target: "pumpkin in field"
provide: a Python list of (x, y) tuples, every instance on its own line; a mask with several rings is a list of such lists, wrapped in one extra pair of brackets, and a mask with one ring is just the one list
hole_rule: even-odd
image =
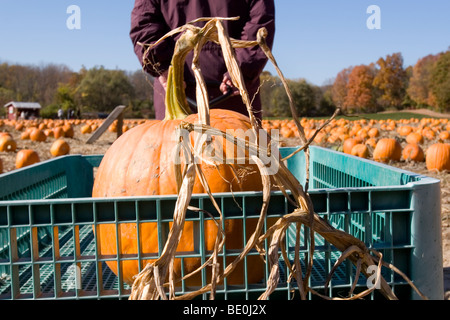
[(422, 144), (424, 140), (423, 135), (417, 132), (411, 132), (411, 133), (407, 135), (406, 140), (407, 143), (410, 144)]
[(428, 129), (423, 130), (423, 133), (422, 133), (424, 137), (428, 140), (432, 140), (436, 138), (436, 134), (433, 130), (428, 128)]
[(373, 149), (375, 148), (377, 143), (377, 139), (375, 138), (371, 138), (367, 139), (364, 143), (365, 144), (368, 146), (369, 146)]
[(59, 140), (55, 140), (50, 149), (50, 152), (53, 157), (56, 157), (66, 155), (70, 152), (70, 147), (68, 143), (65, 140), (61, 139), (57, 139)]
[(354, 146), (351, 151), (351, 155), (356, 156), (363, 158), (368, 158), (369, 156), (369, 150), (366, 144), (359, 143)]
[[(189, 114), (183, 86), (175, 84), (176, 79), (182, 79), (182, 64), (174, 62), (169, 72), (169, 80), (172, 75), (175, 80), (168, 82), (166, 101), (166, 118), (162, 121), (156, 120), (147, 122), (129, 130), (116, 140), (104, 156), (97, 172), (92, 193), (93, 197), (109, 197), (177, 194), (177, 186), (174, 167), (174, 153), (177, 143), (174, 130), (182, 123), (193, 123), (198, 121), (198, 114)], [(213, 193), (222, 192), (255, 191), (262, 190), (261, 177), (257, 166), (252, 164), (234, 165), (217, 164), (217, 166), (202, 162), (200, 166)], [(137, 238), (136, 223), (121, 223), (119, 227), (119, 253), (124, 254), (137, 254), (139, 244), (142, 255), (157, 254), (162, 244), (158, 242), (157, 223), (139, 223), (139, 239)], [(236, 130), (243, 134), (251, 128), (249, 118), (233, 111), (217, 109), (211, 109), (210, 114), (210, 123), (212, 127), (223, 131)], [(227, 249), (243, 249), (243, 232), (249, 232), (248, 237), (254, 230), (258, 219), (247, 219), (245, 231), (241, 219), (226, 219), (224, 230), (226, 237), (225, 245)], [(116, 239), (116, 224), (99, 224), (95, 230), (100, 246), (102, 255), (117, 255)], [(185, 221), (183, 231), (176, 252), (192, 252), (198, 236), (198, 227), (191, 221)], [(248, 282), (252, 283), (260, 281), (264, 275), (264, 263), (259, 256), (247, 256)], [(208, 219), (203, 226), (205, 251), (212, 251), (216, 242), (217, 228), (214, 221)], [(123, 280), (128, 283), (133, 283), (133, 277), (139, 273), (138, 260), (122, 260), (120, 264)], [(229, 284), (240, 284), (244, 283), (243, 262), (226, 278)], [(184, 258), (184, 274), (192, 272), (202, 265), (200, 258)], [(230, 151), (222, 137), (214, 136), (213, 143), (217, 146), (216, 150), (222, 150), (226, 155)], [(177, 257), (174, 261), (174, 277), (180, 277), (182, 272), (181, 260)], [(197, 176), (192, 193), (204, 193), (205, 191)], [(199, 273), (187, 280), (187, 284), (200, 285), (201, 275)], [(108, 265), (117, 275), (118, 266), (116, 261), (107, 261)], [(143, 261), (142, 267), (154, 260), (148, 259)], [(208, 266), (207, 273), (212, 270)], [(190, 134), (191, 140), (195, 134)]]
[(291, 128), (287, 126), (283, 126), (280, 130), (280, 135), (285, 138), (290, 138), (295, 137), (295, 133)]
[(379, 137), (380, 133), (378, 129), (379, 128), (371, 128), (368, 132), (368, 136), (371, 138), (375, 138)]
[(412, 127), (408, 125), (403, 125), (405, 126), (400, 126), (397, 130), (398, 133), (402, 136), (408, 136), (413, 130), (413, 128)]
[(361, 143), (362, 140), (358, 138), (349, 138), (345, 140), (343, 144), (343, 152), (347, 154), (351, 154), (351, 152), (354, 146)]
[(450, 140), (450, 132), (448, 131), (443, 131), (439, 133), (439, 139), (443, 142), (448, 141), (446, 140)]
[(55, 139), (57, 139), (61, 138), (65, 136), (65, 134), (64, 130), (62, 126), (57, 126), (52, 129), (53, 131), (53, 135)]
[(24, 129), (24, 125), (21, 121), (19, 124), (18, 122), (15, 126), (15, 130), (20, 131)]
[(14, 139), (10, 134), (3, 134), (1, 135), (0, 136), (0, 152), (13, 152), (15, 151), (17, 147), (17, 143)]
[(68, 124), (63, 125), (64, 137), (71, 138), (75, 137), (74, 136), (74, 131), (73, 127), (70, 123), (66, 123)]
[(108, 131), (113, 132), (113, 133), (117, 132), (118, 128), (117, 130), (117, 120), (115, 121), (108, 127)]
[(36, 151), (29, 149), (23, 149), (18, 152), (16, 156), (16, 168), (19, 169), (40, 162), (40, 160), (39, 156)]
[(425, 155), (423, 149), (418, 144), (414, 143), (409, 143), (403, 148), (402, 153), (402, 159), (406, 161), (408, 161), (423, 162), (425, 159)]
[(44, 130), (45, 135), (48, 137), (54, 137), (54, 133), (52, 129), (50, 128), (48, 128)]
[(87, 124), (83, 125), (80, 129), (81, 133), (84, 134), (88, 134), (92, 132), (92, 127), (90, 125)]
[(30, 138), (30, 130), (26, 130), (22, 132), (20, 136), (21, 140), (29, 140)]
[(392, 138), (383, 138), (378, 141), (373, 154), (373, 160), (386, 163), (390, 161), (397, 161), (401, 159), (402, 148), (400, 144), (396, 139)]
[(38, 128), (34, 128), (30, 133), (30, 139), (33, 141), (42, 142), (46, 141), (47, 137), (44, 132), (44, 131)]
[(441, 171), (446, 170), (450, 170), (450, 144), (444, 143), (435, 143), (429, 147), (426, 151), (426, 166), (428, 170), (436, 170)]

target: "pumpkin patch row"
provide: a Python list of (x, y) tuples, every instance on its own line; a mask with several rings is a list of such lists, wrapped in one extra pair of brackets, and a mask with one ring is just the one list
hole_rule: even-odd
[[(0, 119), (0, 173), (4, 172), (8, 169), (4, 163), (6, 155), (15, 157), (15, 162), (14, 169), (16, 169), (39, 162), (48, 158), (40, 152), (49, 153), (50, 157), (55, 157), (69, 154), (71, 142), (75, 137), (76, 133), (83, 135), (91, 134), (97, 130), (104, 121), (103, 119), (63, 119), (65, 120), (53, 119), (15, 120), (4, 119)], [(123, 133), (136, 126), (151, 120), (137, 119), (139, 120), (125, 119), (122, 128)], [(108, 129), (109, 132), (117, 132), (117, 120), (112, 123)], [(44, 142), (52, 144), (48, 146), (39, 144)], [(38, 151), (38, 146), (43, 149)], [(2, 162), (2, 153), (4, 153)], [(12, 170), (11, 165), (9, 170)], [(26, 150), (28, 152), (21, 152)]]
[[(404, 161), (425, 162), (428, 170), (450, 170), (450, 119), (436, 119), (432, 118), (392, 120), (374, 120), (360, 119), (356, 120), (340, 119), (334, 119), (314, 136), (316, 130), (324, 124), (325, 120), (310, 119), (302, 118), (301, 122), (307, 139), (313, 139), (313, 144), (331, 148), (356, 156), (386, 163), (394, 161)], [(298, 138), (299, 136), (293, 120), (263, 120), (262, 125), (267, 130), (279, 130), (280, 138), (286, 140)]]

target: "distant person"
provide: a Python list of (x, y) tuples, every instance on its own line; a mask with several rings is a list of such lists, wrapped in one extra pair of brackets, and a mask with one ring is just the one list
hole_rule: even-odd
[(57, 113), (58, 118), (61, 120), (63, 119), (64, 115), (64, 111), (60, 108)]
[[(268, 30), (267, 44), (272, 47), (275, 29), (275, 13), (274, 0), (228, 0), (224, 1), (212, 0), (197, 0), (185, 1), (169, 0), (165, 1), (143, 0), (135, 0), (134, 8), (132, 12), (130, 37), (134, 45), (135, 52), (142, 65), (144, 58), (151, 59), (151, 66), (145, 65), (144, 70), (155, 77), (157, 81), (154, 81), (154, 106), (156, 119), (163, 119), (165, 115), (165, 87), (167, 80), (167, 75), (173, 53), (175, 42), (173, 38), (167, 39), (152, 50), (148, 56), (143, 58), (146, 47), (139, 46), (138, 42), (146, 44), (154, 43), (171, 30), (190, 22), (201, 17), (241, 17), (236, 21), (223, 21), (224, 26), (231, 38), (246, 40), (255, 40), (258, 31), (262, 26)], [(226, 85), (232, 85), (219, 45), (209, 42), (203, 48), (199, 61), (203, 76), (207, 85), (210, 99), (220, 96), (226, 92)], [(267, 61), (267, 57), (259, 47), (236, 49), (237, 60), (244, 76), (245, 84), (251, 100), (255, 97), (252, 104), (256, 117), (261, 118), (261, 102), (259, 93), (260, 75)], [(186, 59), (185, 70), (186, 96), (196, 101), (195, 80), (191, 66), (193, 53), (191, 52)], [(249, 115), (240, 95), (234, 95), (227, 100), (213, 107), (216, 108), (225, 108)], [(204, 21), (197, 26), (204, 26)]]

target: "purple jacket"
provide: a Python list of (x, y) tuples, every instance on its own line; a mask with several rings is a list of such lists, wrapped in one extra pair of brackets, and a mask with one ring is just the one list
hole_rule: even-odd
[[(275, 29), (275, 15), (274, 0), (135, 0), (135, 5), (132, 12), (130, 37), (133, 43), (136, 54), (141, 64), (144, 50), (137, 42), (149, 44), (154, 42), (170, 31), (200, 17), (240, 17), (239, 21), (225, 21), (224, 25), (231, 38), (247, 40), (255, 40), (257, 31), (264, 26), (268, 31), (267, 44), (272, 47)], [(256, 95), (252, 105), (257, 117), (261, 117), (261, 104), (258, 89), (260, 84), (259, 77), (267, 61), (266, 56), (258, 46), (253, 48), (236, 49), (237, 58), (245, 79), (247, 89), (251, 99)], [(219, 89), (219, 85), (227, 71), (219, 46), (210, 42), (204, 46), (200, 59), (200, 66), (205, 80), (208, 84), (210, 100), (222, 94)], [(151, 51), (152, 63), (159, 69), (145, 68), (146, 72), (156, 77), (162, 72), (169, 68), (173, 52), (175, 40), (170, 38)], [(157, 119), (164, 119), (164, 105), (165, 93), (158, 81), (154, 81), (154, 105)], [(195, 101), (195, 81), (191, 68), (192, 52), (186, 60), (185, 69), (186, 95)], [(227, 108), (248, 115), (246, 108), (240, 96), (235, 96), (213, 107), (218, 108)], [(197, 111), (191, 107), (193, 112)]]

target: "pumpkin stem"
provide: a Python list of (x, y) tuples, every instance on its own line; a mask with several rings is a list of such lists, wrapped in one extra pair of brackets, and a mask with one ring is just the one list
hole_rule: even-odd
[(192, 112), (187, 102), (185, 91), (184, 78), (184, 63), (187, 55), (194, 47), (198, 37), (198, 33), (196, 34), (191, 30), (187, 30), (187, 32), (183, 33), (176, 43), (173, 58), (172, 56), (171, 66), (169, 67), (167, 85), (165, 103), (166, 107), (165, 114), (165, 120), (183, 119), (192, 113)]

